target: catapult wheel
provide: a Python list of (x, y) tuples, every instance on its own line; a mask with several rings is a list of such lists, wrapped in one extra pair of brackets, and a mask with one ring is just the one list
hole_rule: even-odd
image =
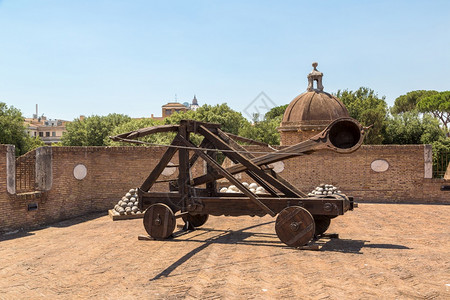
[(278, 214), (275, 225), (276, 234), (282, 242), (289, 246), (295, 247), (299, 247), (303, 246), (309, 242), (313, 238), (315, 231), (315, 226), (314, 219), (311, 214), (307, 210), (302, 207), (298, 206), (291, 206), (284, 209)]
[(316, 215), (312, 218), (314, 218), (315, 226), (315, 235), (321, 235), (326, 232), (327, 229), (329, 228), (331, 221), (330, 217), (321, 215)]
[(205, 224), (208, 219), (209, 215), (207, 214), (198, 214), (194, 215), (188, 214), (187, 215), (183, 215), (182, 218), (184, 222), (189, 222), (192, 226), (197, 227), (199, 227)]
[(143, 219), (144, 226), (148, 234), (152, 237), (156, 239), (163, 239), (167, 238), (172, 234), (174, 230), (176, 225), (176, 221), (175, 216), (171, 208), (163, 203), (157, 203), (150, 206), (146, 211), (144, 215), (144, 221)]

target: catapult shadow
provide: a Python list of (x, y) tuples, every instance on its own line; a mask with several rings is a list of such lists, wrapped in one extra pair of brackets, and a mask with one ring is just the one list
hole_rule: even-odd
[(328, 251), (346, 253), (363, 254), (362, 249), (365, 248), (390, 249), (407, 250), (411, 248), (401, 245), (391, 244), (370, 244), (370, 241), (362, 240), (342, 239), (336, 238), (334, 239), (330, 239), (326, 241), (319, 239), (317, 242), (321, 247), (320, 251)]
[[(249, 237), (253, 236), (266, 237), (276, 237), (276, 234), (245, 232), (245, 231), (265, 225), (273, 223), (275, 221), (271, 221), (240, 229), (236, 231), (228, 230), (219, 230), (202, 227), (193, 231), (180, 231), (173, 234), (173, 238), (165, 241), (172, 242), (194, 242), (202, 244), (184, 255), (164, 270), (149, 280), (150, 281), (154, 281), (169, 276), (173, 271), (192, 257), (212, 244), (241, 244), (263, 246), (267, 246), (267, 245), (279, 247), (284, 247), (281, 242), (273, 241), (244, 241)], [(201, 239), (201, 235), (217, 231), (217, 235), (206, 239)], [(195, 235), (182, 239), (176, 239), (186, 235), (189, 233), (196, 233)]]
[[(213, 244), (239, 244), (257, 246), (267, 246), (284, 248), (289, 249), (293, 249), (278, 241), (268, 241), (263, 238), (274, 238), (277, 234), (250, 232), (246, 231), (275, 222), (271, 221), (240, 229), (236, 231), (228, 230), (218, 230), (204, 227), (191, 231), (179, 231), (173, 234), (173, 238), (164, 241), (173, 243), (182, 242), (190, 242), (201, 243), (201, 245), (190, 251), (174, 262), (168, 267), (158, 274), (149, 280), (151, 282), (165, 277), (169, 277), (172, 272), (195, 255), (209, 246)], [(371, 241), (333, 238), (329, 239), (325, 238), (319, 238), (313, 242), (321, 246), (320, 251), (328, 251), (355, 254), (364, 254), (360, 251), (364, 248), (393, 249), (406, 250), (412, 249), (403, 245), (389, 244), (367, 244)], [(202, 236), (212, 232), (217, 232), (217, 235), (203, 240)], [(246, 240), (250, 237), (260, 237), (264, 240)], [(188, 236), (185, 238), (181, 237)]]

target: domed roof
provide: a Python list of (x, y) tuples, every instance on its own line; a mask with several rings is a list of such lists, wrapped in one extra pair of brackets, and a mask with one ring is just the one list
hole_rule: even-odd
[(322, 125), (328, 125), (333, 120), (343, 117), (349, 117), (349, 113), (343, 103), (336, 97), (327, 93), (319, 91), (309, 91), (311, 92), (306, 92), (294, 98), (288, 106), (283, 116), (282, 122), (291, 122)]
[[(336, 97), (323, 91), (322, 80), (323, 74), (316, 69), (318, 63), (313, 63), (314, 69), (308, 76), (309, 83), (307, 92), (301, 94), (292, 100), (284, 113), (280, 129), (289, 129), (285, 127), (296, 127), (296, 129), (304, 130), (321, 129), (337, 118), (349, 117), (349, 113), (343, 103)], [(314, 81), (317, 81), (317, 89), (312, 88)]]

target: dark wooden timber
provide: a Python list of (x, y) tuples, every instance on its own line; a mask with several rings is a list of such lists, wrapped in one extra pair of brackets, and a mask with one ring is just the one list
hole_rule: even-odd
[[(319, 150), (331, 150), (340, 153), (351, 153), (359, 149), (363, 141), (364, 135), (363, 136), (364, 129), (357, 121), (351, 118), (340, 118), (330, 123), (322, 132), (311, 138), (298, 144), (285, 148), (281, 150), (251, 159), (252, 163), (258, 166), (266, 165), (298, 156), (309, 154)], [(348, 129), (353, 134), (355, 138), (353, 141), (352, 146), (344, 145), (344, 147), (339, 147), (339, 144), (335, 145), (329, 135), (332, 130), (336, 131), (336, 127), (344, 127), (342, 130)], [(219, 175), (206, 174), (205, 175), (197, 177), (193, 179), (193, 186), (203, 184), (211, 180), (216, 180), (221, 178)], [(242, 164), (238, 164), (226, 169), (232, 174), (236, 174), (244, 171), (248, 168)], [(341, 124), (345, 124), (349, 127), (347, 128)], [(337, 131), (334, 135), (338, 136)]]
[(220, 137), (229, 143), (229, 145), (220, 142), (220, 140), (215, 144), (219, 149), (222, 148), (230, 150), (234, 149), (230, 145), (237, 149), (244, 152), (229, 152), (229, 156), (235, 163), (239, 162), (247, 168), (251, 172), (246, 172), (268, 191), (273, 195), (276, 195), (272, 188), (266, 184), (263, 180), (265, 180), (279, 190), (284, 193), (288, 196), (295, 196), (299, 197), (306, 196), (305, 194), (292, 187), (291, 184), (287, 185), (284, 180), (280, 180), (274, 171), (268, 174), (260, 167), (254, 164), (247, 159), (254, 159), (255, 157), (253, 154), (249, 153), (241, 146), (232, 140), (231, 138), (227, 139), (227, 134), (218, 129), (218, 133)]
[[(223, 168), (214, 160), (206, 154), (201, 150), (195, 148), (196, 153), (201, 157), (209, 164), (220, 174), (226, 178), (232, 183), (243, 193), (252, 201), (258, 205), (261, 208), (268, 214), (272, 216), (277, 215), (264, 204), (247, 188), (237, 179), (228, 172)], [(182, 137), (183, 136), (178, 136), (178, 139), (187, 146), (191, 147), (196, 145), (191, 143), (187, 140)]]
[[(343, 214), (354, 207), (353, 198), (342, 195), (336, 195), (320, 197), (305, 197), (305, 194), (272, 170), (268, 165), (291, 157), (310, 154), (318, 150), (327, 149), (342, 153), (351, 153), (361, 145), (363, 128), (351, 118), (343, 118), (334, 121), (321, 133), (308, 140), (292, 146), (257, 157), (238, 144), (236, 140), (249, 143), (253, 141), (220, 131), (220, 125), (188, 120), (182, 120), (179, 125), (157, 126), (139, 130), (115, 136), (114, 140), (144, 143), (133, 139), (154, 133), (167, 132), (178, 132), (158, 163), (138, 190), (140, 210), (146, 210), (144, 217), (144, 224), (148, 233), (155, 238), (167, 238), (175, 227), (176, 213), (186, 221), (186, 226), (202, 226), (207, 220), (209, 214), (239, 216), (243, 215), (260, 216), (268, 214), (272, 216), (279, 214), (276, 223), (277, 234), (285, 244), (297, 247), (301, 246), (311, 239), (312, 234), (323, 233), (328, 227), (330, 219)], [(267, 194), (253, 193), (232, 175), (245, 172), (266, 190)], [(178, 153), (178, 178), (174, 180), (157, 180), (177, 151)], [(239, 189), (241, 193), (221, 193), (217, 191), (217, 182), (218, 178), (225, 178)], [(192, 168), (199, 158), (206, 162), (206, 174), (193, 178), (191, 172)], [(152, 186), (158, 182), (169, 182), (170, 192), (161, 193), (151, 191)], [(237, 164), (225, 169), (218, 161), (218, 151)], [(198, 147), (191, 142), (191, 134), (198, 134), (205, 137)], [(205, 188), (198, 188), (202, 184), (206, 184)], [(318, 226), (316, 231), (315, 223), (317, 219)], [(267, 146), (263, 143), (256, 143), (255, 144)]]
[[(224, 132), (219, 129), (217, 129), (217, 133), (220, 138), (226, 143), (231, 146), (232, 149), (237, 149), (241, 155), (248, 159), (251, 159), (255, 157), (254, 155), (250, 153), (243, 147), (233, 140), (230, 136), (230, 135)], [(246, 173), (272, 195), (274, 196), (277, 195), (276, 191), (268, 184), (261, 179), (258, 175), (248, 170), (247, 169)], [(236, 159), (232, 156), (228, 156), (230, 160), (234, 163), (238, 163), (238, 160)], [(206, 174), (210, 174), (209, 172)]]
[(119, 141), (122, 139), (133, 139), (145, 136), (156, 133), (169, 132), (177, 132), (178, 130), (179, 125), (162, 125), (158, 126), (155, 126), (141, 129), (134, 131), (129, 132), (114, 136), (110, 137), (111, 139), (115, 141)]
[[(181, 207), (186, 207), (187, 201), (189, 197), (190, 191), (190, 171), (189, 154), (189, 150), (184, 148), (180, 148), (178, 152), (179, 152), (179, 171), (178, 184), (179, 192), (181, 196)], [(189, 135), (190, 135), (188, 131), (186, 122), (180, 123), (179, 132), (176, 138), (180, 141), (189, 140)]]

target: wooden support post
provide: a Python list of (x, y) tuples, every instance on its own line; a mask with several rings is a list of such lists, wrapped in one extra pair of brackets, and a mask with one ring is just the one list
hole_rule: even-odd
[[(179, 206), (181, 206), (183, 211), (185, 210), (187, 205), (187, 201), (189, 197), (190, 191), (190, 176), (189, 171), (190, 167), (189, 158), (189, 150), (181, 148), (178, 150), (179, 154), (179, 175), (178, 182), (179, 192), (181, 199)], [(189, 133), (187, 130), (187, 123), (182, 121), (179, 128), (179, 137), (189, 141)]]
[[(216, 196), (217, 194), (217, 182), (214, 180), (207, 183), (206, 184), (206, 188), (209, 194), (209, 196)], [(210, 156), (213, 160), (217, 161), (217, 152), (215, 151), (207, 151), (207, 153), (206, 154)], [(215, 171), (214, 167), (207, 163), (207, 173), (214, 173)]]

